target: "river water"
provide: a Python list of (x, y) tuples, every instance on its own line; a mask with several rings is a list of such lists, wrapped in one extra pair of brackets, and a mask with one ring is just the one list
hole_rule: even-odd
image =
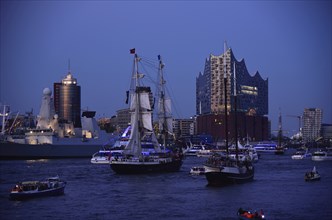
[[(299, 160), (292, 160), (290, 157), (293, 150), (285, 155), (263, 155), (255, 165), (255, 176), (254, 181), (248, 183), (221, 187), (208, 187), (205, 176), (189, 176), (190, 167), (204, 164), (205, 158), (187, 157), (179, 172), (163, 174), (139, 175), (119, 175), (114, 173), (108, 165), (99, 165), (91, 164), (89, 159), (20, 160), (0, 160), (0, 219), (7, 219), (114, 219), (238, 219), (236, 213), (239, 208), (255, 210), (263, 209), (267, 219), (332, 219), (332, 161), (315, 162), (309, 159)], [(19, 181), (32, 180), (40, 180), (53, 175), (58, 175), (67, 182), (64, 196), (48, 197), (22, 201), (12, 201), (8, 199), (9, 190)], [(311, 170), (315, 166), (321, 175), (321, 180), (314, 182), (304, 182), (304, 173)]]

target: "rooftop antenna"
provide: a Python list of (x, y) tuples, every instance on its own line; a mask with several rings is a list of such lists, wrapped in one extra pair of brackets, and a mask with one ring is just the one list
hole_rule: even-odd
[(69, 57), (68, 62), (68, 72), (70, 75), (71, 72), (70, 59)]

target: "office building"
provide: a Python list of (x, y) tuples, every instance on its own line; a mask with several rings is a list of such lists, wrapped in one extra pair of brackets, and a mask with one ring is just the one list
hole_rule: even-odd
[(195, 133), (195, 123), (194, 119), (173, 119), (173, 132), (175, 136), (176, 139), (180, 138), (184, 136), (188, 136), (196, 134)]
[(210, 58), (206, 59), (203, 75), (201, 71), (196, 79), (196, 115), (211, 114), (218, 114), (224, 112), (224, 108), (225, 98), (224, 94), (225, 90), (224, 85), (224, 74), (226, 71), (227, 81), (227, 112), (231, 111), (231, 106), (234, 106), (234, 99), (232, 98), (234, 95), (234, 65), (235, 63), (236, 75), (236, 89), (238, 97), (237, 107), (239, 112), (244, 112), (251, 115), (268, 115), (268, 79), (263, 80), (258, 71), (252, 77), (248, 72), (244, 59), (237, 61), (234, 56), (232, 49), (228, 49), (224, 54), (217, 56), (210, 54)]
[(81, 127), (81, 88), (77, 84), (77, 80), (72, 75), (69, 70), (65, 78), (63, 78), (61, 83), (58, 82), (54, 83), (54, 103), (55, 111), (58, 115), (60, 121), (68, 123), (73, 123), (74, 127), (77, 128)]
[(131, 118), (130, 109), (128, 108), (124, 109), (121, 109), (116, 111), (117, 124), (122, 132), (130, 125)]
[(322, 110), (317, 108), (305, 108), (304, 111), (302, 119), (303, 129), (302, 128), (303, 139), (305, 142), (314, 141), (318, 138), (320, 137), (321, 128), (322, 120)]
[(321, 127), (321, 137), (326, 140), (328, 140), (328, 143), (329, 141), (332, 146), (332, 124), (322, 124)]
[[(248, 136), (250, 140), (261, 141), (269, 139), (269, 127), (268, 118), (264, 115), (268, 115), (268, 79), (263, 79), (257, 71), (252, 77), (248, 72), (244, 59), (237, 61), (230, 47), (223, 54), (216, 56), (211, 54), (205, 61), (204, 72), (200, 72), (196, 80), (196, 103), (197, 125), (197, 134), (211, 134), (216, 140), (225, 138), (226, 127), (225, 126), (225, 103), (228, 116), (227, 118), (229, 138), (234, 138), (235, 130), (234, 117), (237, 116), (238, 120), (237, 128), (239, 132), (239, 139)], [(237, 99), (237, 113), (234, 112), (234, 91), (236, 91)], [(224, 77), (226, 77), (226, 89), (227, 95), (225, 100), (225, 88)], [(234, 67), (236, 71), (234, 75)]]

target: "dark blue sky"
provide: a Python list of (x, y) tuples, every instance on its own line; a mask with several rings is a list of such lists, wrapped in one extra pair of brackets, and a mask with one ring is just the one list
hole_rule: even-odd
[(223, 43), (225, 39), (238, 60), (245, 59), (248, 70), (252, 75), (258, 70), (264, 79), (269, 77), (269, 117), (272, 122), (272, 130), (276, 130), (279, 110), (283, 113), (283, 127), (292, 134), (298, 127), (297, 119), (285, 115), (302, 115), (304, 108), (315, 107), (323, 109), (323, 122), (332, 124), (332, 33), (332, 1), (183, 1), (179, 2), (171, 1), (154, 2), (150, 1), (24, 1), (1, 1), (1, 37), (0, 102), (11, 105), (12, 111), (24, 112), (33, 109), (36, 115), (39, 111), (43, 88), (48, 87), (53, 88), (53, 82), (59, 82), (66, 75), (69, 57), (73, 74), (77, 79), (82, 91), (82, 108), (97, 111), (97, 116), (113, 116), (118, 109), (125, 108), (125, 92), (129, 87), (129, 81), (132, 68), (132, 57), (129, 53), (129, 48), (136, 48), (139, 55), (154, 58), (160, 53), (166, 65), (167, 82), (174, 96), (177, 111), (176, 118), (189, 117), (195, 115), (195, 81), (198, 73), (204, 69), (205, 60), (210, 54), (219, 55), (223, 52)]

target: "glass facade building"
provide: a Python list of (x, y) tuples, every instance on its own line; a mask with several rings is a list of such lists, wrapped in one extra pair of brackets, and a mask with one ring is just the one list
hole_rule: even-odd
[(304, 111), (302, 119), (303, 121), (303, 131), (302, 129), (303, 136), (303, 140), (306, 141), (313, 141), (320, 137), (321, 128), (322, 118), (322, 110), (317, 108), (305, 108)]
[[(196, 80), (196, 104), (197, 126), (197, 134), (210, 134), (216, 141), (226, 139), (226, 131), (228, 134), (228, 138), (235, 138), (235, 131), (237, 131), (238, 138), (247, 138), (251, 141), (261, 141), (269, 139), (269, 122), (267, 117), (268, 111), (268, 79), (263, 79), (257, 71), (253, 76), (249, 74), (244, 60), (238, 61), (230, 48), (222, 54), (217, 56), (211, 54), (205, 61), (204, 72), (200, 72)], [(235, 104), (234, 93), (236, 91), (237, 98), (237, 112), (234, 111)], [(237, 119), (237, 125), (234, 124), (235, 116)], [(227, 109), (227, 120), (224, 115)], [(225, 101), (225, 85), (227, 94)], [(236, 71), (234, 75), (234, 67)], [(236, 90), (234, 88), (236, 85)]]
[(233, 97), (234, 93), (234, 65), (235, 63), (236, 75), (236, 89), (238, 97), (237, 107), (239, 112), (244, 112), (249, 115), (257, 115), (262, 116), (268, 114), (268, 79), (263, 79), (257, 71), (253, 77), (249, 74), (244, 60), (238, 61), (235, 58), (231, 49), (230, 48), (224, 53), (219, 56), (211, 55), (206, 59), (203, 73), (199, 73), (199, 75), (196, 79), (196, 115), (213, 114), (219, 114), (225, 112), (224, 79), (226, 71), (227, 85), (227, 111), (230, 112), (234, 103)]
[(54, 83), (54, 100), (55, 110), (59, 117), (59, 120), (70, 123), (72, 122), (75, 127), (81, 127), (81, 88), (77, 85), (77, 81), (69, 71), (67, 76), (63, 79), (61, 83)]

